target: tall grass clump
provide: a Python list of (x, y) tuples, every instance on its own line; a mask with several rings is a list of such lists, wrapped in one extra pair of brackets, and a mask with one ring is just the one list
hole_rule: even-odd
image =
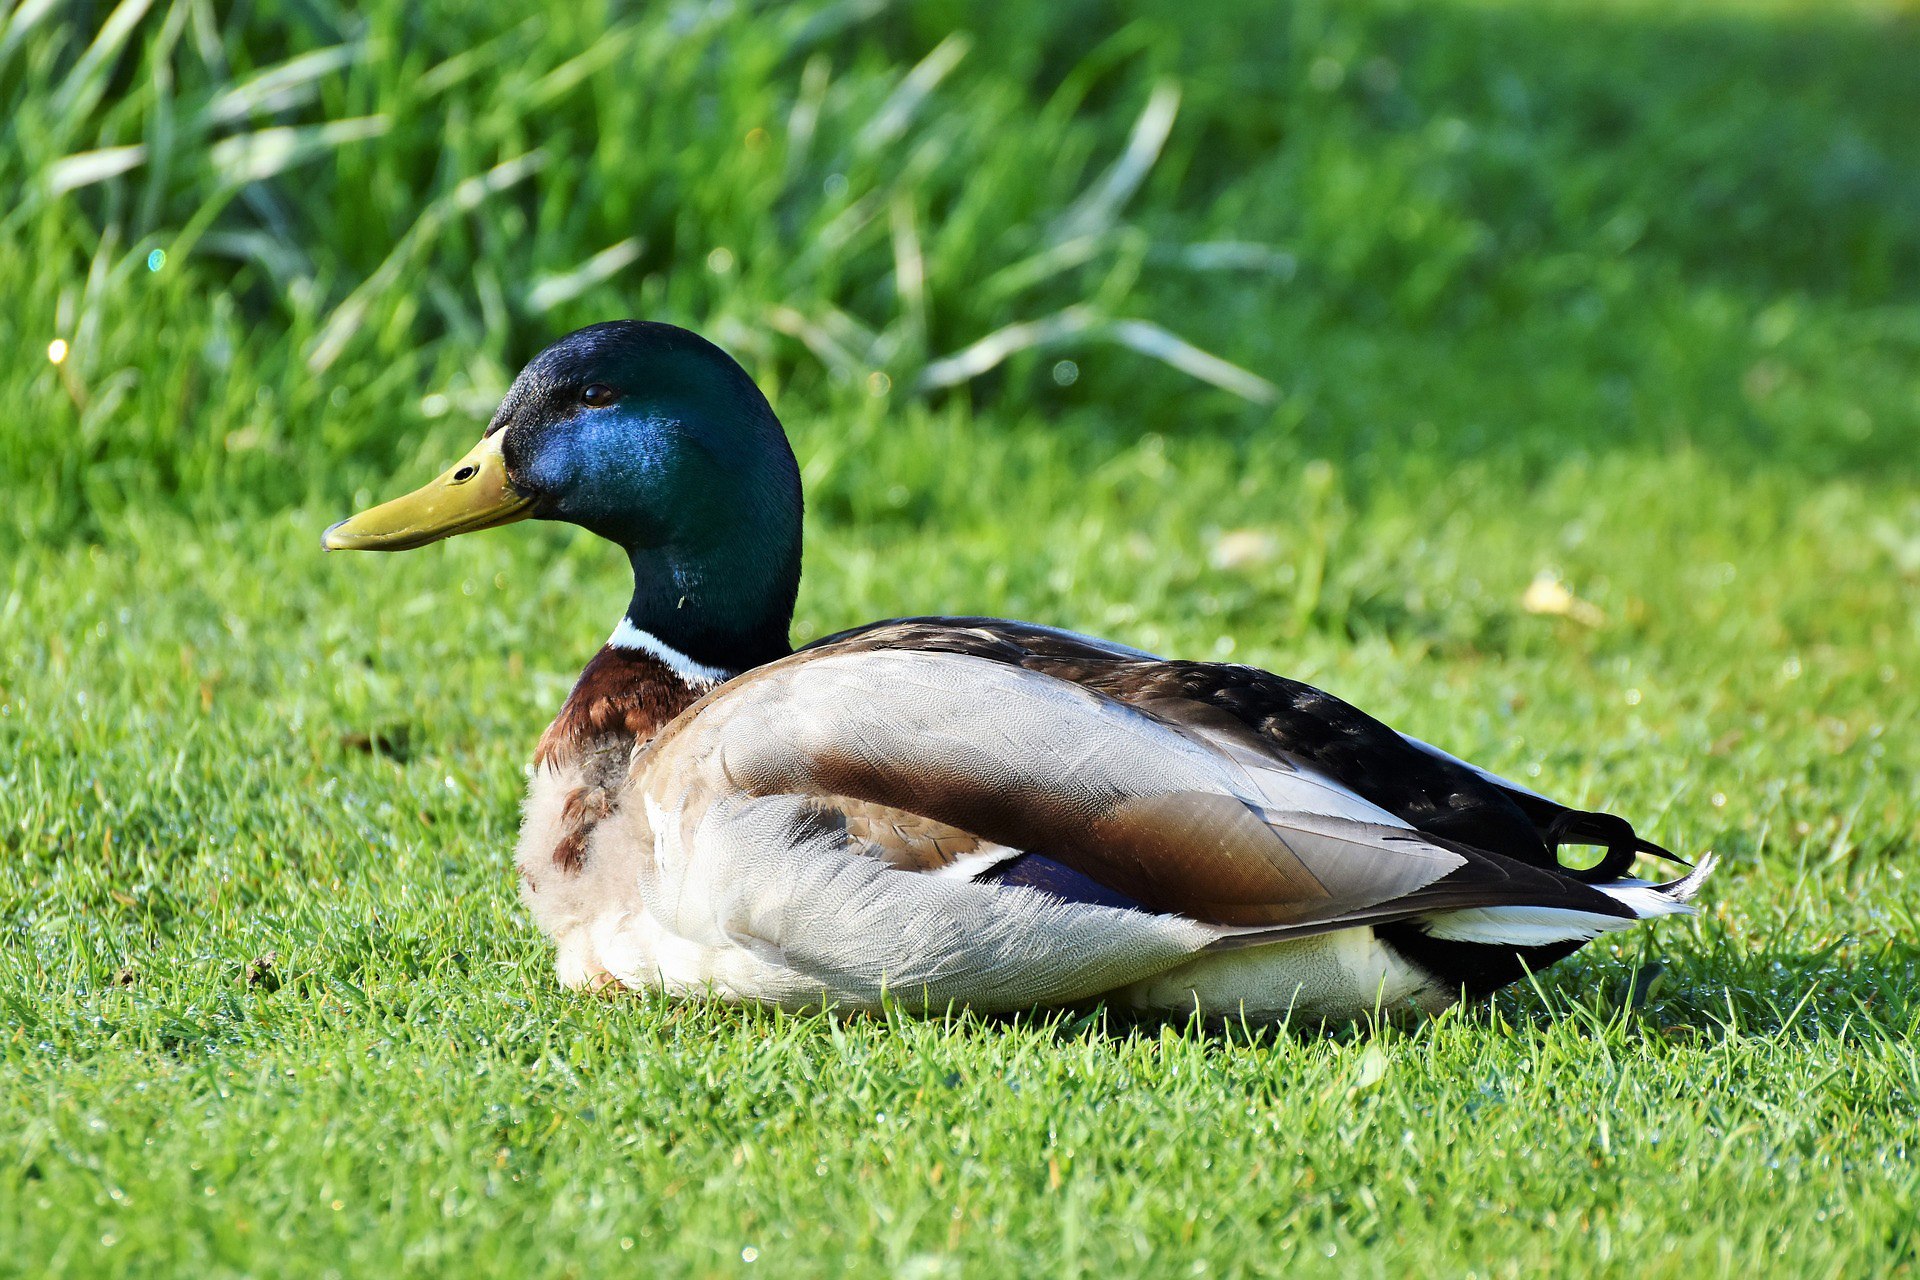
[(1920, 166), (1911, 161), (1912, 27), (1850, 7), (1701, 3), (1674, 14), (1638, 0), (1594, 6), (1368, 3), (888, 4), (882, 0), (557, 6), (264, 1), (226, 10), (202, 0), (28, 1), (0, 25), (0, 183), (15, 196), (0, 220), (0, 335), (14, 357), (0, 373), (9, 419), (0, 452), (14, 530), (84, 536), (135, 501), (276, 505), (354, 490), (383, 468), (442, 459), (532, 350), (577, 323), (637, 313), (699, 326), (745, 358), (793, 423), (854, 424), (822, 445), (857, 449), (880, 417), (911, 418), (921, 403), (993, 404), (1005, 423), (1073, 418), (1076, 437), (1112, 447), (1164, 426), (1288, 440), (1359, 485), (1408, 481), (1401, 463), (1544, 467), (1574, 452), (1703, 446), (1734, 465), (1870, 471), (1901, 457), (1902, 383), (1885, 372), (1920, 350), (1909, 307), (1920, 262)]
[(0, 39), (0, 89), (10, 120), (0, 179), (23, 195), (6, 220), (4, 339), (16, 353), (67, 344), (58, 368), (21, 358), (10, 377), (27, 406), (0, 457), (39, 528), (75, 525), (140, 493), (244, 492), (269, 502), (300, 498), (342, 461), (390, 462), (415, 420), (452, 414), (468, 431), (527, 353), (565, 328), (615, 314), (644, 314), (703, 326), (775, 385), (905, 399), (958, 389), (1023, 351), (1104, 340), (1126, 345), (1254, 402), (1272, 398), (1268, 382), (1190, 345), (1129, 296), (1149, 249), (1127, 209), (1159, 159), (1181, 102), (1177, 82), (1147, 76), (1134, 41), (1087, 52), (1039, 101), (1001, 69), (978, 67), (967, 32), (951, 31), (906, 63), (884, 55), (875, 4), (558, 6), (520, 15), (483, 6), (427, 22), (410, 7), (261, 3), (228, 23), (206, 3), (124, 0), (90, 27), (41, 4), (17, 8)]

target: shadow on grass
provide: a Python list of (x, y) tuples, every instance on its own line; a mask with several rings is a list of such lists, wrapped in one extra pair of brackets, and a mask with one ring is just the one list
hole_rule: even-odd
[[(1467, 1001), (1438, 1017), (1467, 1023), (1490, 1036), (1507, 1037), (1557, 1026), (1604, 1038), (1658, 1039), (1702, 1045), (1733, 1039), (1842, 1039), (1858, 1043), (1907, 1041), (1920, 1014), (1920, 945), (1888, 941), (1862, 955), (1841, 956), (1853, 949), (1843, 942), (1815, 951), (1760, 950), (1746, 955), (1730, 950), (1631, 967), (1604, 963), (1567, 965), (1514, 985), (1490, 999)], [(1038, 1031), (1064, 1043), (1091, 1036), (1116, 1043), (1159, 1038), (1169, 1032), (1238, 1047), (1271, 1045), (1280, 1041), (1345, 1043), (1415, 1032), (1431, 1018), (1382, 1014), (1353, 1019), (1260, 1021), (1227, 1017), (1141, 1014), (1093, 1003), (1067, 1008), (992, 1015), (953, 1012), (947, 1018)]]

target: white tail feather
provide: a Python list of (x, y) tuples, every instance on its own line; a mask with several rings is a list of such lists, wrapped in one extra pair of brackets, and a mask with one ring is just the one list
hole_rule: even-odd
[(1521, 905), (1481, 907), (1438, 913), (1421, 918), (1420, 925), (1428, 935), (1446, 940), (1507, 946), (1538, 946), (1570, 941), (1586, 941), (1604, 932), (1628, 928), (1640, 921), (1662, 916), (1692, 914), (1691, 901), (1714, 865), (1715, 858), (1709, 853), (1691, 873), (1679, 880), (1659, 885), (1637, 880), (1624, 880), (1594, 887), (1633, 911), (1633, 918), (1559, 908)]
[(1623, 880), (1596, 886), (1602, 892), (1633, 909), (1641, 920), (1663, 915), (1690, 914), (1693, 909), (1690, 904), (1716, 863), (1715, 855), (1707, 853), (1690, 873), (1681, 879), (1658, 885), (1642, 880)]

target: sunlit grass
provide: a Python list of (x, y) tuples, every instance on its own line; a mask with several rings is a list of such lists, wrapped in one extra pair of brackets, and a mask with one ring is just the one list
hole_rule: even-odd
[[(1507, 3), (1266, 6), (660, 6), (625, 10), (256, 3), (230, 27), (216, 5), (125, 2), (90, 14), (27, 4), (0, 24), (0, 179), (19, 192), (0, 224), (0, 839), (0, 1271), (24, 1274), (1576, 1274), (1895, 1274), (1914, 1265), (1920, 1206), (1920, 894), (1915, 887), (1920, 551), (1920, 178), (1916, 28), (1879, 5)], [(1725, 855), (1701, 916), (1594, 949), (1496, 1001), (1416, 1028), (1219, 1035), (1090, 1019), (845, 1021), (560, 994), (506, 860), (529, 748), (625, 597), (618, 554), (582, 534), (527, 524), (396, 557), (322, 557), (318, 530), (359, 501), (413, 485), (467, 444), (520, 359), (572, 325), (627, 313), (691, 322), (736, 350), (777, 399), (809, 485), (800, 639), (884, 615), (975, 610), (1074, 626), (1179, 655), (1256, 662), (1327, 687), (1410, 732), (1569, 799), (1619, 808), (1671, 847)]]

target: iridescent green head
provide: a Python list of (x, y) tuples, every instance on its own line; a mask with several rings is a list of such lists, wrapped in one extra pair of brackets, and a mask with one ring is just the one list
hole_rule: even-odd
[(327, 549), (400, 550), (527, 517), (573, 522), (623, 547), (633, 564), (635, 586), (626, 621), (699, 664), (735, 672), (785, 654), (800, 569), (802, 502), (798, 470), (780, 422), (748, 374), (722, 350), (689, 331), (655, 322), (618, 321), (577, 330), (544, 350), (519, 373), (476, 448), (428, 487), (330, 527), (322, 540)]

